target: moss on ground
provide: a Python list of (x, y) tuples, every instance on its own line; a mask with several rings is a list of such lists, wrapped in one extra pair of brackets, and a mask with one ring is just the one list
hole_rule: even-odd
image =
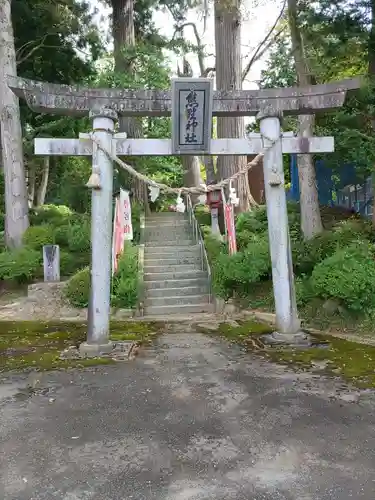
[(216, 333), (234, 342), (242, 344), (248, 350), (273, 361), (287, 365), (297, 369), (311, 370), (317, 368), (321, 374), (339, 376), (361, 388), (375, 388), (375, 346), (366, 345), (324, 334), (313, 334), (317, 341), (328, 346), (321, 348), (316, 347), (308, 349), (294, 348), (295, 349), (267, 347), (259, 340), (261, 336), (272, 331), (272, 327), (268, 325), (254, 321), (244, 321), (237, 327), (222, 323)]
[[(102, 364), (109, 364), (115, 362), (110, 358), (99, 358), (76, 360), (61, 360), (59, 356), (62, 350), (73, 345), (77, 346), (86, 339), (87, 325), (83, 323), (61, 322), (4, 321), (0, 323), (0, 371), (16, 370), (30, 368), (41, 370), (59, 369), (73, 367), (84, 367)], [(112, 321), (110, 338), (114, 341), (139, 341), (143, 343), (147, 342), (160, 331), (162, 324), (141, 322), (128, 322)]]
[(272, 328), (267, 324), (255, 321), (248, 321), (240, 323), (238, 327), (225, 323), (220, 324), (218, 332), (220, 335), (233, 340), (243, 341), (247, 339), (247, 337), (255, 335), (263, 335), (272, 332)]
[[(325, 361), (324, 373), (328, 374), (341, 376), (348, 381), (361, 388), (375, 388), (375, 347), (346, 340), (331, 336), (324, 335), (324, 340), (329, 341), (329, 347), (321, 349), (315, 348), (305, 350), (295, 349), (269, 351), (267, 354), (271, 359), (282, 363), (307, 369), (314, 368), (314, 362)], [(321, 335), (313, 335), (319, 338)]]

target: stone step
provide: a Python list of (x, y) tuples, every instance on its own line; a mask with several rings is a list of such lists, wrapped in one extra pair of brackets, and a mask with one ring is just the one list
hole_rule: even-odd
[(161, 245), (159, 246), (169, 245), (167, 246), (173, 245), (175, 246), (182, 242), (186, 245), (194, 245), (194, 241), (193, 238), (186, 234), (180, 235), (166, 234), (163, 236), (159, 236), (155, 237), (145, 236), (144, 242), (146, 246), (156, 246)]
[(200, 254), (195, 255), (195, 254), (184, 256), (175, 255), (169, 254), (167, 259), (162, 256), (152, 254), (145, 256), (144, 261), (144, 267), (150, 266), (173, 265), (181, 265), (194, 264), (199, 267), (201, 263)]
[(163, 230), (150, 231), (146, 229), (144, 233), (144, 238), (146, 242), (154, 240), (162, 241), (167, 240), (175, 240), (176, 244), (180, 240), (189, 240), (193, 239), (193, 233), (187, 230), (184, 230), (179, 228), (166, 230), (164, 227)]
[(151, 246), (145, 245), (145, 259), (152, 256), (156, 256), (159, 258), (168, 258), (177, 256), (182, 257), (196, 255), (200, 255), (200, 246), (195, 244), (196, 245), (181, 246), (177, 245), (173, 246)]
[(147, 273), (161, 273), (184, 272), (193, 272), (200, 269), (196, 264), (176, 265), (169, 265), (155, 266), (151, 266), (145, 263), (144, 268), (144, 272)]
[(145, 217), (147, 219), (167, 217), (184, 218), (188, 217), (186, 212), (178, 212), (166, 211), (162, 211), (160, 212), (153, 212)]
[(177, 271), (175, 272), (155, 273), (144, 273), (144, 281), (160, 281), (175, 280), (194, 279), (203, 278), (207, 278), (207, 273), (203, 271), (197, 270), (186, 272)]
[[(157, 247), (162, 248), (166, 246), (176, 246), (176, 243), (178, 243), (178, 246), (182, 246), (189, 247), (187, 246), (192, 246), (196, 243), (191, 239), (185, 239), (176, 241), (175, 239), (170, 239), (172, 240), (167, 240), (153, 241), (151, 240), (146, 242), (146, 246), (151, 247)], [(161, 242), (162, 246), (160, 247)]]
[(207, 304), (209, 303), (209, 295), (192, 295), (190, 296), (182, 296), (160, 297), (145, 298), (145, 307), (151, 306), (154, 307), (179, 305), (182, 306), (188, 305)]
[(159, 225), (157, 226), (178, 225), (189, 226), (190, 224), (189, 219), (186, 217), (182, 218), (168, 217), (159, 217), (155, 218), (145, 219), (145, 227), (154, 226)]
[(158, 218), (160, 219), (146, 219), (145, 222), (145, 228), (151, 228), (172, 227), (182, 227), (187, 228), (191, 227), (191, 225), (188, 219), (162, 219)]
[(145, 293), (151, 292), (151, 290), (162, 290), (170, 288), (175, 289), (175, 288), (182, 289), (189, 287), (208, 287), (208, 279), (206, 274), (204, 277), (198, 278), (169, 279), (163, 281), (157, 280), (149, 280), (144, 282)]
[(183, 314), (208, 313), (214, 313), (214, 308), (213, 304), (205, 303), (207, 304), (202, 303), (200, 304), (192, 304), (183, 306), (179, 305), (159, 306), (151, 306), (145, 307), (145, 314), (152, 316), (152, 315), (159, 316), (167, 316), (173, 314), (178, 314), (185, 315)]
[(176, 288), (150, 288), (145, 290), (145, 299), (153, 298), (151, 299), (162, 297), (181, 297), (199, 295), (207, 295), (209, 290), (208, 283), (200, 286), (184, 286)]

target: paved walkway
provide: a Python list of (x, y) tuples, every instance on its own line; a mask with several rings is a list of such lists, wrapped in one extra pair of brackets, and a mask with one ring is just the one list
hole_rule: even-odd
[(348, 390), (344, 384), (305, 373), (297, 374), (242, 352), (238, 347), (198, 334), (167, 334), (136, 361), (82, 372), (76, 371), (45, 374), (36, 385), (37, 391), (31, 395), (25, 389), (28, 376), (15, 375), (5, 379), (0, 386), (0, 499), (5, 500), (231, 500), (324, 500), (373, 499), (375, 486), (375, 396)]

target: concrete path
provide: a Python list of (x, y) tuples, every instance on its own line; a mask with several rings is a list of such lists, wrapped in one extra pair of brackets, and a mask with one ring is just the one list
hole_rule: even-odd
[(344, 384), (305, 373), (297, 374), (242, 352), (238, 347), (198, 334), (168, 334), (135, 361), (88, 371), (75, 371), (45, 374), (37, 385), (37, 393), (29, 394), (25, 389), (28, 377), (10, 376), (3, 380), (0, 389), (0, 499), (5, 500), (225, 500), (335, 500), (360, 499), (373, 500), (375, 487), (375, 395), (350, 391)]

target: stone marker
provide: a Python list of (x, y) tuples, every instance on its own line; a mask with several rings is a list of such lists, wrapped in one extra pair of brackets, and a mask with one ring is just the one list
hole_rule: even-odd
[(43, 248), (43, 258), (44, 278), (44, 282), (60, 282), (60, 249), (58, 245), (44, 245)]

